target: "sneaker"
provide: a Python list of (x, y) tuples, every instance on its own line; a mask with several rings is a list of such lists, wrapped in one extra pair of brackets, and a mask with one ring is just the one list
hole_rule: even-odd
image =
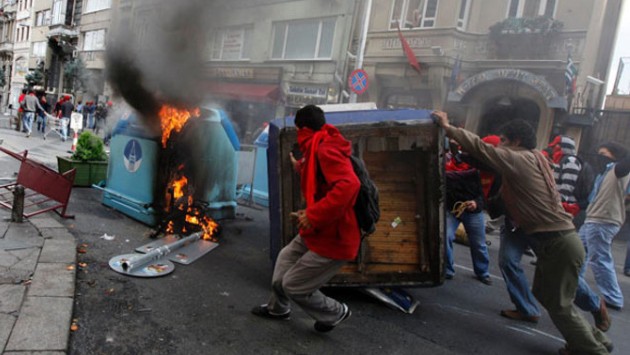
[(452, 280), (454, 277), (454, 275), (452, 274), (445, 274), (445, 279), (448, 280)]
[(290, 319), (290, 311), (285, 312), (287, 313), (281, 314), (275, 314), (270, 312), (267, 304), (265, 304), (255, 307), (251, 310), (251, 313), (257, 316), (269, 319), (280, 320), (286, 320)]
[(328, 332), (332, 330), (338, 325), (342, 322), (346, 320), (350, 317), (352, 313), (346, 304), (342, 303), (343, 311), (341, 318), (332, 324), (330, 325), (322, 323), (318, 321), (316, 321), (314, 325), (314, 329), (319, 332)]
[(532, 323), (538, 323), (540, 317), (538, 316), (527, 316), (517, 310), (501, 310), (500, 315), (506, 318), (514, 320), (524, 321)]
[(489, 286), (492, 285), (492, 281), (489, 275), (484, 277), (478, 277), (478, 280), (484, 284)]
[(630, 269), (626, 270), (624, 270), (624, 275), (630, 277)]
[(595, 324), (597, 328), (603, 332), (607, 332), (611, 324), (611, 320), (608, 313), (605, 301), (602, 298), (600, 301), (600, 306), (599, 310), (591, 312), (594, 318)]

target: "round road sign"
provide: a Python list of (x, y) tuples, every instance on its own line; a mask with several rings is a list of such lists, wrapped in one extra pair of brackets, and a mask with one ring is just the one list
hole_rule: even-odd
[(355, 93), (359, 95), (363, 93), (367, 90), (369, 84), (368, 79), (368, 75), (366, 71), (362, 69), (355, 69), (350, 75), (348, 79), (348, 84), (351, 90)]

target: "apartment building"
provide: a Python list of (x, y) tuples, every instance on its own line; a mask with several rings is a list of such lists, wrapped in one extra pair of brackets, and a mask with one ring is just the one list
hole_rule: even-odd
[(0, 108), (2, 109), (7, 108), (10, 94), (11, 80), (13, 69), (13, 50), (15, 19), (15, 15), (17, 7), (16, 1), (12, 0), (1, 0), (2, 12), (0, 15), (0, 67), (2, 70), (2, 74), (4, 79), (0, 88)]
[[(358, 98), (362, 101), (376, 101), (380, 107), (444, 108), (449, 112), (455, 121), (482, 135), (495, 131), (498, 126), (515, 117), (526, 119), (536, 128), (540, 146), (544, 146), (551, 134), (570, 133), (579, 142), (582, 128), (592, 124), (592, 120), (572, 114), (572, 107), (595, 107), (601, 104), (604, 93), (603, 84), (608, 69), (621, 6), (621, 0), (373, 0), (364, 65), (370, 77), (369, 90)], [(420, 74), (414, 70), (403, 53), (398, 28), (421, 65)], [(565, 77), (569, 55), (573, 63), (572, 74), (578, 73), (575, 84), (568, 87)]]
[[(4, 0), (0, 22), (0, 58), (7, 82), (1, 92), (0, 108), (6, 109), (10, 103), (13, 108), (17, 108), (17, 100), (22, 89), (29, 86), (45, 90), (48, 96), (54, 100), (64, 93), (70, 94), (79, 99), (88, 100), (104, 100), (112, 94), (105, 82), (103, 73), (105, 67), (104, 56), (107, 32), (111, 23), (111, 9), (113, 0)], [(27, 75), (39, 72), (42, 78), (41, 82), (35, 84), (27, 82)]]
[[(346, 65), (346, 53), (352, 33), (356, 1), (350, 0), (320, 1), (308, 0), (261, 0), (256, 2), (236, 0), (228, 2), (210, 2), (198, 9), (207, 17), (199, 30), (205, 38), (204, 65), (197, 69), (206, 100), (224, 108), (237, 126), (241, 139), (251, 141), (265, 121), (293, 112), (306, 103), (323, 104), (337, 102), (343, 85), (341, 77)], [(170, 11), (164, 8), (156, 10), (154, 1), (120, 1), (120, 16), (130, 23), (140, 47), (153, 44), (143, 39), (148, 27), (147, 21), (158, 11)]]

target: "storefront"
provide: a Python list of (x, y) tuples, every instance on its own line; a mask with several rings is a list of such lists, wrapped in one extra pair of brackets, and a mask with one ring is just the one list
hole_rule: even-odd
[(206, 90), (207, 100), (215, 103), (223, 108), (228, 114), (234, 125), (241, 142), (248, 144), (252, 143), (265, 123), (280, 114), (284, 114), (283, 94), (280, 85), (282, 77), (282, 68), (272, 67), (208, 67), (206, 73)]

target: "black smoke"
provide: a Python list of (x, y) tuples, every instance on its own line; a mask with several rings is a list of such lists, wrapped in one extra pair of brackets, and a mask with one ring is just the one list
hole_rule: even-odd
[(207, 24), (208, 15), (204, 10), (210, 5), (209, 1), (197, 0), (153, 0), (145, 2), (133, 2), (132, 8), (121, 8), (117, 16), (116, 24), (112, 23), (106, 56), (106, 76), (115, 93), (119, 95), (140, 114), (148, 127), (159, 133), (159, 121), (157, 114), (162, 104), (185, 108), (197, 107), (203, 98), (202, 84), (203, 54), (206, 49)]

